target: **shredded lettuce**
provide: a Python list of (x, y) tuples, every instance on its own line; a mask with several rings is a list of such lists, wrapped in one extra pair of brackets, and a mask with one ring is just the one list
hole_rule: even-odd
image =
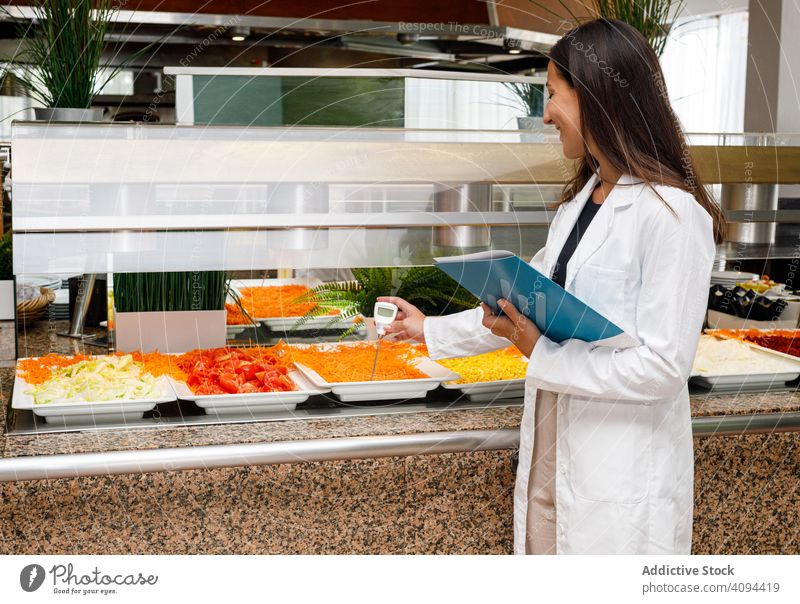
[(144, 372), (142, 366), (134, 361), (132, 355), (102, 357), (83, 361), (54, 371), (51, 379), (25, 392), (33, 396), (34, 404), (47, 404), (53, 402), (135, 400), (157, 398), (162, 394), (160, 383), (151, 374)]

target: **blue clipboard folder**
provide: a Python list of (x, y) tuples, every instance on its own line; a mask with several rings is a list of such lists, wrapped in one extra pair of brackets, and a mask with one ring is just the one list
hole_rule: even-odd
[(608, 346), (622, 348), (638, 346), (640, 342), (513, 253), (501, 250), (495, 250), (464, 255), (434, 258), (435, 265), (488, 305), (496, 312), (500, 311), (497, 301), (501, 298), (509, 299), (525, 316), (531, 319), (545, 336), (558, 343), (572, 338), (594, 343), (599, 346)]

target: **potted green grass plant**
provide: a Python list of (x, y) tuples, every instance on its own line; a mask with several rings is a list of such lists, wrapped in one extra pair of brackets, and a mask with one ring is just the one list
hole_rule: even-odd
[[(118, 53), (106, 53), (108, 46), (105, 35), (123, 3), (117, 4), (109, 0), (34, 0), (32, 8), (34, 17), (29, 24), (19, 26), (18, 35), (21, 39), (18, 51), (8, 62), (6, 69), (12, 69), (21, 86), (32, 99), (43, 106), (34, 109), (37, 119), (52, 121), (101, 121), (103, 110), (90, 108), (94, 98), (125, 65), (123, 61), (112, 67)], [(129, 58), (128, 62), (140, 56), (170, 34), (148, 45)]]
[(226, 337), (226, 319), (225, 304), (227, 288), (225, 273), (220, 271), (207, 272), (194, 271), (190, 272), (151, 273), (116, 273), (113, 277), (113, 286), (116, 350), (126, 352), (137, 351), (183, 352), (197, 348), (212, 348), (225, 346)]
[(517, 122), (519, 130), (528, 130), (541, 131), (543, 126), (544, 95), (543, 84), (537, 84), (529, 82), (505, 82), (504, 86), (510, 93), (510, 103), (500, 103), (518, 110), (523, 115), (517, 116)]
[(103, 111), (90, 108), (96, 92), (115, 74), (116, 70), (102, 83), (96, 80), (106, 65), (101, 65), (102, 55), (107, 45), (105, 35), (112, 17), (118, 11), (109, 0), (39, 0), (33, 4), (34, 19), (27, 25), (19, 27), (20, 48), (11, 61), (15, 68), (15, 74), (29, 96), (44, 107), (34, 108), (37, 119), (60, 121), (100, 121)]

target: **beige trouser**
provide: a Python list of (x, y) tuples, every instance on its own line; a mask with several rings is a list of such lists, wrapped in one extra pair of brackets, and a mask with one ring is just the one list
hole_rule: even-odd
[(556, 546), (555, 473), (556, 469), (557, 394), (539, 390), (535, 407), (534, 443), (531, 467), (528, 484), (528, 503), (526, 541), (526, 554), (556, 554)]

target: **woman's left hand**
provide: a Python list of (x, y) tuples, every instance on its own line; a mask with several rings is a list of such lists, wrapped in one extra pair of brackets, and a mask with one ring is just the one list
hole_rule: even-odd
[(493, 334), (507, 339), (515, 345), (522, 354), (529, 358), (541, 333), (534, 323), (524, 315), (507, 299), (501, 299), (497, 301), (505, 316), (494, 314), (491, 308), (486, 303), (480, 303), (484, 313), (482, 323), (486, 328), (490, 329)]

